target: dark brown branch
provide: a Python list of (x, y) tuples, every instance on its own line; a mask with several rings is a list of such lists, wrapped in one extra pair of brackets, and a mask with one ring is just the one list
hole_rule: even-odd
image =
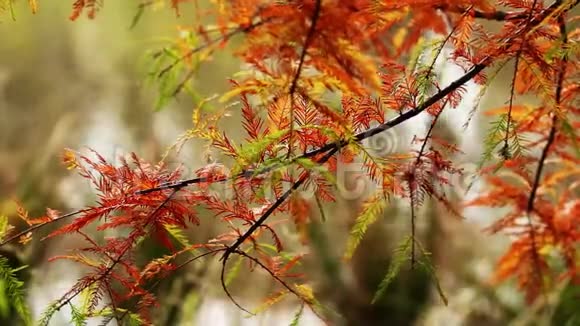
[[(543, 149), (536, 172), (529, 199), (527, 203), (527, 213), (533, 211), (534, 207), (534, 201), (541, 179), (542, 171), (550, 149), (555, 139), (557, 128), (556, 128), (558, 120), (556, 114), (552, 112), (552, 124), (545, 147)], [(560, 105), (561, 99), (561, 95), (567, 62), (567, 58), (563, 58), (558, 75), (555, 94), (555, 102), (557, 106)], [(563, 40), (563, 44), (568, 43), (565, 24), (562, 18), (560, 16), (559, 21), (560, 30)]]
[(411, 269), (415, 269), (416, 259), (416, 247), (415, 243), (416, 239), (416, 216), (415, 209), (416, 203), (415, 198), (415, 194), (413, 191), (411, 180), (409, 180), (408, 185), (409, 185), (409, 189), (411, 217)]
[[(515, 96), (515, 86), (518, 70), (518, 68), (522, 53), (525, 46), (526, 38), (524, 34), (520, 47), (517, 52), (515, 57), (514, 70), (513, 77), (512, 77), (510, 94), (508, 111), (506, 127), (506, 131), (504, 141), (504, 145), (501, 152), (503, 159), (505, 160), (510, 158), (509, 145), (509, 134), (512, 118), (513, 100)], [(526, 24), (526, 29), (531, 23), (531, 19), (537, 3), (537, 0), (534, 0), (531, 8), (527, 14), (528, 21)]]
[[(239, 250), (236, 250), (231, 253), (237, 254), (250, 260), (259, 266), (269, 274), (274, 279), (290, 292), (300, 299), (305, 302), (303, 298), (300, 294), (277, 275), (269, 268), (265, 265), (257, 258), (250, 255), (243, 251)], [(227, 288), (225, 280), (225, 263), (221, 272), (221, 281), (222, 287), (224, 291), (230, 300), (239, 308), (243, 311), (251, 315), (255, 315), (254, 314), (241, 306), (233, 297)], [(323, 319), (320, 315), (319, 318)]]
[[(440, 47), (438, 47), (437, 51), (431, 64), (428, 69), (426, 76), (428, 79), (435, 65), (438, 58), (441, 54), (446, 44), (449, 40), (458, 27), (460, 23), (456, 24), (455, 25), (447, 35), (443, 41)], [(466, 9), (466, 11), (462, 14), (461, 19), (464, 19), (467, 14), (471, 11), (473, 6), (471, 6)]]
[[(529, 229), (529, 233), (532, 249), (532, 253), (535, 264), (538, 271), (538, 276), (545, 294), (544, 283), (542, 277), (542, 273), (538, 253), (538, 248), (535, 229), (532, 221), (531, 214), (534, 209), (534, 203), (541, 180), (542, 173), (545, 162), (549, 154), (550, 148), (553, 144), (556, 136), (558, 122), (557, 114), (552, 111), (552, 123), (546, 144), (543, 149), (541, 156), (539, 160), (530, 195), (528, 199), (526, 213), (527, 221)], [(567, 59), (565, 56), (562, 60), (558, 74), (555, 93), (555, 101), (557, 107), (561, 104), (561, 96), (567, 63)], [(561, 15), (558, 19), (558, 24), (563, 42), (563, 46), (568, 43), (565, 21)]]
[[(359, 133), (355, 137), (355, 141), (358, 142), (390, 129), (417, 115), (431, 106), (474, 77), (486, 68), (493, 62), (493, 58), (489, 58), (481, 63), (474, 65), (469, 71), (449, 85), (428, 99), (416, 108), (403, 113), (396, 117), (378, 126)], [(284, 164), (276, 165), (260, 170), (246, 170), (232, 177), (215, 180), (211, 180), (207, 178), (194, 178), (185, 180), (175, 183), (166, 184), (156, 187), (139, 191), (135, 194), (144, 194), (169, 189), (180, 189), (193, 184), (209, 182), (222, 182), (243, 177), (248, 178), (257, 174), (266, 173)], [(338, 141), (329, 143), (317, 149), (307, 152), (296, 158), (309, 158), (327, 152), (336, 147), (343, 147), (348, 145), (348, 141), (343, 139)], [(559, 3), (555, 2), (543, 11), (542, 15), (536, 18), (532, 18), (530, 22), (530, 27), (534, 26), (540, 23), (551, 14), (559, 7)], [(580, 0), (577, 0), (569, 6), (568, 10), (580, 3)], [(522, 33), (518, 33), (515, 37)]]
[[(222, 260), (227, 260), (228, 256), (240, 246), (246, 240), (251, 236), (253, 232), (257, 230), (281, 204), (285, 202), (293, 192), (299, 188), (307, 179), (307, 175), (303, 175), (299, 180), (294, 183), (290, 189), (286, 191), (283, 195), (276, 200), (273, 205), (269, 207), (267, 211), (241, 236), (228, 248), (222, 257)], [(323, 164), (338, 151), (338, 147), (333, 148), (320, 159), (316, 162), (319, 164)]]
[[(412, 240), (411, 247), (411, 269), (414, 269), (416, 262), (416, 249), (415, 245), (416, 239), (416, 215), (415, 208), (416, 202), (414, 194), (413, 187), (410, 179), (408, 183), (409, 187), (410, 204), (411, 216), (411, 236)], [(447, 100), (443, 103), (441, 111), (439, 111), (433, 120), (422, 144), (414, 164), (415, 168), (414, 170), (416, 171), (420, 163), (427, 145), (428, 141), (430, 138), (437, 122), (442, 112), (448, 101)]]
[[(223, 290), (226, 295), (231, 302), (237, 307), (241, 310), (249, 314), (250, 315), (255, 315), (240, 304), (237, 302), (228, 289), (227, 286), (225, 278), (226, 267), (227, 261), (227, 256), (223, 261), (220, 276), (220, 282)], [(233, 252), (237, 253), (242, 251), (235, 250)], [(227, 248), (224, 254), (228, 254)]]
[(122, 325), (122, 316), (118, 316), (117, 311), (118, 309), (116, 303), (115, 304), (113, 293), (109, 283), (108, 285), (107, 283), (106, 289), (109, 296), (111, 300), (111, 305), (113, 317), (116, 321), (117, 325)]
[(310, 156), (301, 155), (286, 162), (278, 163), (262, 168), (245, 170), (233, 176), (220, 178), (219, 179), (204, 177), (200, 177), (174, 182), (162, 184), (156, 187), (142, 190), (135, 192), (135, 194), (140, 195), (148, 194), (153, 192), (170, 189), (180, 189), (190, 185), (201, 183), (216, 183), (225, 182), (242, 178), (250, 179), (251, 178), (291, 164), (299, 159), (306, 158)]
[(321, 8), (321, 4), (322, 0), (316, 0), (314, 9), (312, 14), (311, 21), (311, 25), (308, 31), (301, 53), (298, 66), (290, 87), (289, 92), (291, 96), (295, 93), (305, 59), (308, 49), (310, 46), (314, 36), (317, 23), (320, 16)]
[[(470, 10), (474, 18), (496, 21), (511, 21), (525, 19), (529, 18), (528, 13), (524, 12), (513, 12), (515, 11), (507, 12), (498, 10), (487, 12), (476, 10)], [(463, 14), (470, 9), (463, 8), (455, 6), (439, 6), (435, 8), (446, 12)]]
[(504, 160), (511, 159), (511, 154), (509, 150), (510, 127), (512, 123), (512, 119), (513, 101), (515, 97), (515, 87), (517, 76), (518, 68), (523, 48), (523, 44), (518, 50), (515, 57), (514, 67), (514, 71), (512, 76), (510, 94), (508, 108), (506, 125), (506, 129), (504, 139), (504, 144), (501, 150), (501, 155)]
[[(355, 135), (354, 140), (359, 142), (392, 128), (410, 119), (419, 114), (446, 96), (485, 69), (488, 66), (484, 64), (478, 64), (473, 67), (466, 74), (459, 78), (414, 109), (405, 112), (388, 121), (383, 124), (359, 133)], [(153, 192), (169, 189), (180, 189), (193, 184), (209, 182), (223, 182), (240, 178), (249, 178), (255, 175), (265, 173), (286, 164), (280, 164), (261, 169), (244, 171), (232, 177), (213, 180), (206, 178), (194, 178), (139, 191), (135, 194), (147, 194)], [(305, 153), (295, 158), (291, 162), (297, 159), (310, 158), (323, 153), (349, 145), (349, 141), (343, 139), (338, 141), (329, 143), (317, 149)]]
[(289, 90), (290, 104), (290, 126), (287, 158), (290, 158), (292, 152), (293, 138), (294, 110), (294, 95), (296, 91), (298, 84), (299, 79), (301, 74), (308, 49), (312, 42), (315, 32), (317, 23), (320, 16), (321, 10), (321, 4), (322, 0), (316, 0), (314, 9), (312, 14), (311, 21), (311, 25), (308, 31), (301, 53), (297, 70), (294, 76)]
[[(446, 96), (465, 83), (473, 78), (491, 64), (491, 59), (475, 65), (468, 72), (434, 95), (417, 107), (404, 113), (385, 123), (374, 128), (372, 128), (355, 136), (355, 141), (359, 142), (367, 138), (389, 129), (417, 115)], [(299, 180), (272, 205), (254, 224), (227, 249), (222, 257), (223, 262), (222, 273), (229, 256), (238, 249), (240, 245), (252, 235), (254, 231), (262, 225), (266, 220), (306, 179), (305, 175)], [(318, 149), (302, 155), (308, 157), (307, 155), (313, 156), (322, 153), (327, 153), (317, 163), (324, 163), (337, 152), (339, 148), (348, 145), (348, 141), (342, 140), (341, 142), (328, 144)], [(556, 1), (541, 16), (539, 20), (530, 19), (526, 27), (532, 27), (545, 19), (552, 11), (550, 8), (556, 8), (560, 5)], [(516, 34), (514, 37), (518, 36), (528, 28), (524, 28), (521, 32)], [(580, 3), (580, 0), (575, 1)]]
[[(105, 280), (113, 270), (117, 264), (119, 264), (124, 257), (129, 251), (132, 247), (132, 244), (127, 244), (127, 246), (123, 249), (102, 274), (95, 278), (85, 286), (71, 293), (66, 294), (57, 301), (58, 304), (55, 307), (56, 312), (69, 303), (78, 295), (85, 289), (89, 287), (98, 282)], [(153, 217), (162, 209), (177, 192), (179, 190), (174, 189), (171, 194), (152, 211), (148, 216), (147, 222), (142, 226), (145, 228), (153, 221)], [(132, 243), (135, 239), (131, 239)], [(130, 235), (128, 239), (130, 239)]]
[[(218, 249), (214, 249), (190, 258), (173, 269), (172, 272), (176, 272), (176, 271), (181, 269), (187, 265), (204, 257), (210, 255), (215, 254), (218, 252), (226, 250), (226, 248), (220, 248)], [(150, 291), (154, 290), (160, 284), (161, 284), (162, 279), (158, 279), (146, 290)], [(130, 311), (127, 309), (121, 315), (118, 319), (122, 321)], [(112, 319), (112, 317), (110, 320), (106, 322), (103, 326), (107, 325)], [(122, 325), (119, 322), (118, 325)]]
[[(308, 177), (307, 175), (303, 175), (300, 179), (293, 184), (291, 188), (275, 201), (273, 205), (269, 207), (267, 211), (243, 234), (230, 246), (225, 251), (221, 259), (222, 260), (221, 281), (222, 287), (230, 300), (239, 308), (247, 313), (252, 314), (238, 303), (236, 301), (229, 292), (225, 283), (225, 275), (226, 265), (231, 254), (236, 253), (240, 254), (241, 250), (237, 250), (258, 228), (262, 226), (269, 217), (274, 213), (276, 209), (288, 199), (292, 193), (296, 190), (306, 181)], [(323, 164), (335, 154), (338, 150), (338, 148), (333, 148), (320, 159), (316, 162), (319, 164)], [(280, 280), (276, 276), (276, 280)], [(245, 255), (247, 257), (251, 256)], [(270, 271), (266, 268), (270, 273)], [(293, 292), (293, 291), (289, 288)]]
[(266, 271), (276, 280), (290, 292), (294, 294), (299, 297), (300, 297), (298, 293), (293, 289), (277, 275), (260, 261), (259, 259), (250, 255), (245, 252), (240, 250), (237, 250), (233, 252), (233, 253), (237, 254), (249, 259), (261, 267)]

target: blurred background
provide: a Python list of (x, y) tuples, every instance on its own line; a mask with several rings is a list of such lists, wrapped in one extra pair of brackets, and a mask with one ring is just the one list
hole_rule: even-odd
[[(69, 19), (72, 1), (41, 1), (38, 13), (33, 16), (25, 1), (16, 1), (14, 21), (6, 11), (0, 15), (0, 197), (0, 214), (8, 216), (14, 225), (25, 227), (17, 217), (13, 199), (17, 198), (35, 216), (40, 216), (47, 206), (66, 213), (92, 203), (94, 195), (88, 183), (62, 166), (60, 156), (65, 147), (86, 152), (90, 147), (111, 161), (133, 151), (146, 160), (154, 162), (191, 126), (191, 112), (196, 103), (187, 96), (179, 97), (158, 113), (155, 109), (155, 86), (145, 84), (152, 52), (171, 42), (178, 33), (178, 26), (187, 26), (194, 17), (193, 6), (183, 5), (181, 18), (171, 8), (161, 7), (145, 12), (135, 27), (129, 28), (138, 10), (138, 1), (107, 1), (95, 20), (81, 18), (72, 23)], [(428, 203), (421, 213), (421, 233), (429, 247), (443, 289), (449, 300), (448, 307), (442, 304), (428, 275), (418, 271), (403, 270), (380, 302), (370, 306), (370, 299), (389, 266), (393, 249), (408, 232), (408, 212), (404, 203), (390, 205), (383, 219), (372, 227), (350, 264), (343, 263), (340, 258), (349, 230), (364, 198), (345, 198), (326, 208), (329, 220), (323, 224), (313, 222), (309, 231), (313, 241), (312, 257), (304, 266), (313, 276), (319, 299), (341, 315), (340, 323), (351, 325), (546, 325), (558, 322), (558, 315), (551, 320), (538, 318), (537, 307), (527, 307), (512, 283), (492, 288), (488, 283), (495, 262), (510, 239), (481, 233), (481, 229), (502, 213), (498, 210), (480, 209), (465, 212), (466, 220), (459, 220), (434, 203)], [(219, 264), (211, 259), (193, 266), (159, 288), (162, 305), (157, 316), (159, 325), (290, 325), (298, 306), (292, 299), (283, 301), (261, 316), (249, 318), (224, 297), (218, 281)], [(16, 264), (30, 265), (20, 274), (26, 282), (29, 303), (36, 319), (47, 305), (71, 287), (83, 271), (67, 262), (46, 263), (47, 258), (77, 246), (80, 240), (72, 236), (49, 242), (34, 241), (30, 246), (9, 245), (0, 250)], [(226, 49), (204, 64), (192, 82), (192, 87), (203, 97), (225, 92), (229, 86), (227, 78), (240, 69), (240, 62)], [(234, 295), (248, 307), (256, 307), (275, 284), (264, 274), (256, 271), (239, 282), (232, 281)], [(481, 152), (481, 136), (485, 129), (484, 119), (476, 118), (463, 140), (467, 154), (461, 160), (464, 167), (472, 170)], [(511, 69), (506, 69), (491, 86), (481, 104), (485, 107), (503, 105)], [(204, 164), (201, 144), (189, 141), (176, 160), (184, 164), (188, 172)], [(404, 150), (417, 129), (407, 126), (382, 137), (396, 150)], [(204, 241), (216, 234), (215, 226), (203, 223), (190, 234), (193, 240)], [(64, 309), (53, 318), (53, 325), (70, 325), (70, 312)], [(321, 325), (321, 321), (306, 309), (299, 325)], [(448, 137), (456, 137), (463, 131), (450, 127), (443, 127), (437, 132)], [(447, 126), (462, 125), (468, 114), (457, 115)], [(2, 313), (1, 320), (17, 325), (19, 320), (9, 313)], [(289, 241), (297, 242), (291, 225), (284, 231)], [(452, 80), (457, 71), (443, 65), (444, 74)], [(475, 99), (467, 99), (461, 112), (469, 112)], [(462, 190), (470, 181), (456, 180)], [(237, 132), (236, 118), (231, 119), (232, 131)], [(149, 255), (155, 255), (159, 249), (152, 246)], [(484, 185), (479, 184), (474, 191), (482, 191)], [(565, 314), (567, 305), (559, 308)]]

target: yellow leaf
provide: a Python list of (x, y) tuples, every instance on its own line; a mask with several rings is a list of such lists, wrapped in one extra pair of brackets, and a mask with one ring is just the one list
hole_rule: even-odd
[(410, 10), (410, 7), (405, 7), (398, 10), (394, 10), (391, 8), (377, 8), (377, 21), (382, 24), (393, 23), (403, 20), (408, 14)]
[[(524, 117), (530, 113), (533, 109), (533, 107), (526, 105), (512, 105), (511, 111), (511, 115), (513, 119), (520, 119)], [(494, 116), (503, 114), (507, 114), (509, 110), (509, 106), (504, 106), (492, 109), (491, 109), (484, 112), (485, 115), (490, 116)]]
[(166, 2), (165, 4), (165, 0), (154, 0), (152, 4), (152, 9), (153, 11), (157, 11), (165, 8)]
[(32, 232), (29, 232), (24, 235), (22, 235), (19, 239), (19, 243), (25, 245), (31, 241), (32, 239)]
[(399, 48), (403, 43), (407, 34), (407, 28), (405, 27), (401, 28), (399, 28), (395, 33), (392, 41), (395, 48)]
[(548, 244), (543, 246), (542, 246), (538, 252), (542, 255), (545, 256), (549, 256), (551, 253), (556, 251), (557, 249), (554, 245), (550, 244)]
[(229, 101), (233, 98), (245, 92), (251, 93), (259, 90), (259, 87), (256, 85), (241, 85), (238, 87), (234, 88), (231, 90), (223, 94), (219, 99), (219, 103), (224, 103)]
[(37, 14), (36, 13), (38, 9), (38, 5), (36, 0), (29, 0), (29, 5), (33, 14)]
[(376, 192), (375, 195), (365, 202), (362, 211), (356, 219), (355, 223), (351, 230), (344, 256), (345, 261), (351, 259), (353, 255), (365, 234), (369, 226), (375, 222), (382, 214), (387, 205), (386, 200), (383, 198), (382, 190)]
[(365, 80), (369, 82), (371, 87), (375, 89), (380, 89), (381, 85), (381, 81), (379, 76), (378, 71), (377, 65), (371, 56), (366, 55), (358, 46), (346, 39), (340, 39), (336, 41), (340, 48), (340, 51), (348, 56), (356, 65), (358, 69), (362, 74), (362, 76)]
[(295, 289), (297, 293), (301, 296), (301, 298), (307, 302), (314, 302), (315, 299), (313, 289), (308, 285), (304, 284), (300, 284), (295, 286)]
[(4, 215), (0, 215), (0, 241), (2, 241), (11, 231), (14, 227), (11, 225), (10, 225), (8, 217)]
[(286, 288), (276, 293), (269, 297), (257, 308), (253, 311), (254, 315), (262, 312), (266, 310), (273, 305), (281, 301), (289, 292)]
[(79, 165), (77, 161), (75, 153), (71, 150), (69, 149), (65, 149), (62, 156), (62, 161), (66, 168), (70, 170), (77, 168)]

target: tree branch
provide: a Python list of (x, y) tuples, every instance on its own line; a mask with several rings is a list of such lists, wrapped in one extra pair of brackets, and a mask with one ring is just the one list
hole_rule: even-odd
[[(120, 263), (125, 255), (131, 250), (133, 244), (132, 242), (136, 240), (131, 238), (131, 234), (127, 239), (131, 242), (121, 251), (115, 259), (111, 261), (111, 265), (107, 267), (105, 271), (97, 277), (92, 280), (86, 285), (77, 289), (71, 293), (66, 294), (58, 300), (55, 308), (56, 312), (69, 303), (86, 288), (90, 287), (94, 284), (100, 282), (109, 277), (116, 265)], [(155, 216), (170, 200), (174, 196), (178, 190), (174, 189), (171, 194), (170, 194), (149, 214), (146, 222), (143, 226), (144, 230), (152, 222)]]
[(292, 152), (293, 138), (294, 110), (294, 95), (296, 91), (298, 85), (298, 81), (300, 77), (307, 52), (310, 46), (313, 39), (316, 28), (317, 23), (320, 16), (321, 10), (321, 4), (322, 0), (316, 0), (314, 9), (312, 14), (311, 21), (311, 25), (308, 31), (299, 60), (297, 70), (294, 76), (289, 90), (290, 104), (290, 127), (288, 145), (288, 149), (287, 158), (290, 158)]
[[(267, 211), (241, 236), (227, 249), (221, 259), (225, 262), (230, 254), (236, 250), (237, 250), (240, 245), (251, 236), (252, 233), (261, 226), (278, 207), (288, 199), (290, 195), (302, 185), (307, 179), (307, 175), (303, 175), (299, 180), (294, 183), (290, 189), (286, 191), (283, 195), (276, 200), (273, 205), (269, 207)], [(316, 162), (319, 164), (324, 164), (337, 152), (339, 148), (335, 147), (330, 149), (321, 159)]]
[[(526, 214), (532, 250), (532, 254), (537, 271), (538, 282), (541, 282), (544, 295), (547, 299), (544, 283), (542, 277), (542, 273), (538, 251), (537, 239), (535, 228), (532, 222), (531, 214), (534, 210), (534, 204), (539, 186), (541, 181), (542, 172), (551, 147), (554, 143), (557, 130), (558, 119), (556, 113), (552, 112), (552, 123), (546, 144), (543, 149), (538, 164), (530, 194), (527, 204)], [(556, 111), (561, 102), (561, 95), (567, 62), (567, 58), (565, 56), (561, 62), (559, 69), (556, 86), (555, 95)], [(558, 23), (563, 43), (564, 46), (568, 43), (565, 21), (561, 15), (558, 19)]]
[[(492, 12), (484, 12), (477, 10), (471, 10), (472, 15), (476, 18), (488, 20), (499, 21), (515, 20), (522, 19), (526, 18), (526, 13), (516, 12), (506, 12), (497, 10)], [(455, 6), (439, 6), (435, 8), (447, 12), (463, 14), (468, 11), (468, 9)]]
[[(489, 58), (475, 65), (465, 74), (415, 108), (399, 115), (396, 117), (378, 126), (359, 133), (354, 138), (356, 142), (360, 142), (377, 134), (390, 129), (417, 115), (425, 110), (435, 103), (440, 100), (471, 79), (493, 63), (493, 58)], [(208, 178), (194, 178), (181, 181), (176, 183), (164, 184), (157, 187), (146, 189), (136, 192), (136, 194), (144, 194), (169, 189), (179, 189), (193, 184), (211, 182), (223, 182), (240, 178), (249, 178), (257, 174), (265, 173), (285, 165), (286, 164), (279, 164), (264, 169), (248, 170), (242, 172), (232, 177), (215, 180), (211, 180)], [(307, 152), (297, 157), (297, 159), (308, 158), (327, 152), (332, 149), (347, 146), (350, 141), (343, 139), (334, 142), (330, 142), (316, 149)], [(545, 9), (541, 17), (532, 17), (530, 21), (529, 28), (541, 23), (547, 17), (560, 7), (560, 3), (557, 1)], [(580, 0), (575, 0), (566, 10), (573, 8), (580, 2)], [(512, 39), (520, 34), (518, 32)]]

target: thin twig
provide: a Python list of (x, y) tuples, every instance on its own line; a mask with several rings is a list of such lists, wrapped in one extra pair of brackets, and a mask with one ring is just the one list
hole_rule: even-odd
[(303, 46), (298, 65), (297, 70), (294, 76), (289, 90), (290, 104), (290, 125), (288, 149), (287, 158), (290, 158), (292, 152), (293, 138), (294, 110), (294, 97), (298, 84), (299, 79), (303, 68), (303, 66), (308, 49), (309, 48), (314, 37), (315, 32), (317, 23), (320, 16), (321, 10), (321, 4), (322, 0), (316, 0), (314, 9), (312, 14), (311, 21), (311, 25), (309, 29)]
[[(360, 142), (392, 128), (416, 116), (449, 94), (482, 71), (487, 67), (487, 64), (476, 64), (468, 72), (431, 97), (414, 109), (405, 112), (380, 125), (358, 133), (354, 137), (354, 142)], [(153, 192), (170, 189), (180, 189), (193, 184), (212, 182), (223, 182), (240, 178), (249, 178), (257, 174), (265, 173), (281, 166), (286, 166), (283, 163), (262, 169), (244, 171), (232, 177), (227, 178), (213, 179), (203, 177), (188, 179), (174, 183), (164, 184), (157, 187), (137, 191), (136, 194), (147, 194)], [(341, 140), (330, 142), (316, 149), (307, 152), (291, 160), (292, 162), (299, 159), (310, 158), (336, 148), (337, 149), (349, 145), (350, 140), (342, 139)]]
[(519, 63), (523, 48), (523, 44), (517, 52), (515, 58), (514, 68), (514, 72), (512, 77), (510, 93), (508, 108), (506, 126), (506, 130), (504, 140), (504, 145), (501, 150), (501, 155), (504, 160), (510, 159), (509, 144), (510, 132), (510, 128), (512, 121), (512, 116), (513, 102), (515, 95), (515, 86), (516, 82)]
[(267, 272), (277, 281), (289, 291), (298, 297), (300, 297), (300, 295), (283, 280), (277, 275), (269, 268), (265, 265), (258, 259), (257, 258), (250, 255), (243, 251), (239, 250), (236, 250), (232, 253), (234, 253), (249, 259), (261, 267)]
[[(525, 44), (526, 40), (526, 36), (524, 35), (520, 46), (515, 56), (514, 71), (511, 83), (511, 87), (510, 94), (508, 110), (505, 136), (504, 143), (501, 153), (504, 160), (510, 158), (509, 147), (509, 134), (512, 118), (513, 100), (515, 96), (515, 86), (518, 70), (519, 63)], [(532, 6), (527, 14), (527, 22), (525, 26), (524, 31), (531, 23), (531, 19), (537, 3), (537, 0), (533, 0)]]
[[(474, 65), (468, 72), (428, 99), (416, 108), (409, 110), (378, 126), (359, 133), (355, 135), (354, 141), (359, 142), (396, 126), (419, 114), (470, 80), (493, 63), (493, 58), (487, 57), (479, 63)], [(209, 182), (222, 182), (242, 177), (248, 178), (254, 175), (258, 171), (250, 170), (246, 170), (233, 177), (215, 180), (211, 180), (207, 178), (194, 178), (143, 190), (136, 192), (136, 194), (145, 194), (167, 189), (180, 189), (189, 185), (193, 184)], [(328, 151), (333, 148), (338, 147), (343, 147), (349, 144), (349, 140), (341, 139), (341, 140), (330, 142), (316, 149), (306, 152), (297, 158), (309, 158)], [(534, 26), (540, 23), (547, 17), (553, 13), (559, 6), (559, 2), (555, 2), (546, 8), (540, 16), (536, 18), (532, 18), (529, 25)], [(266, 173), (274, 168), (267, 168), (257, 173)], [(524, 27), (520, 32), (510, 38), (510, 40), (520, 35), (525, 29)], [(568, 7), (572, 8), (578, 4), (580, 0), (577, 0)], [(508, 49), (510, 42), (507, 42), (502, 48)]]
[[(231, 302), (237, 307), (241, 310), (249, 314), (250, 315), (254, 315), (254, 314), (245, 308), (235, 300), (235, 299), (232, 295), (227, 287), (226, 281), (225, 279), (226, 265), (228, 260), (227, 257), (223, 260), (220, 276), (220, 282), (223, 290), (226, 295)], [(228, 251), (226, 249), (225, 254), (229, 255)], [(238, 251), (236, 250), (231, 253), (237, 253)]]
[[(276, 200), (273, 205), (269, 207), (267, 211), (241, 236), (228, 248), (222, 257), (222, 260), (227, 260), (228, 256), (234, 251), (253, 234), (254, 231), (258, 229), (273, 212), (296, 190), (307, 180), (308, 176), (305, 173), (299, 180), (294, 183), (290, 189), (286, 191), (283, 195)], [(321, 159), (316, 162), (319, 164), (323, 164), (338, 151), (338, 148), (332, 148), (329, 152), (324, 155)]]
[[(435, 65), (438, 58), (441, 54), (446, 44), (457, 29), (459, 27), (459, 23), (456, 23), (451, 30), (447, 35), (443, 41), (440, 47), (438, 47), (437, 52), (436, 52), (433, 60), (428, 69), (426, 76), (428, 79)], [(461, 16), (461, 20), (465, 19), (466, 16), (471, 12), (473, 12), (472, 7), (473, 9), (473, 5), (470, 5)], [(447, 23), (450, 24), (450, 22)]]
[[(552, 112), (552, 123), (546, 144), (543, 149), (541, 156), (539, 160), (534, 180), (528, 200), (527, 204), (526, 213), (533, 258), (538, 272), (537, 276), (539, 282), (541, 282), (544, 295), (547, 299), (547, 296), (544, 283), (542, 279), (542, 274), (538, 252), (536, 234), (534, 226), (532, 221), (531, 214), (534, 209), (534, 203), (541, 180), (542, 173), (545, 162), (549, 154), (550, 147), (554, 144), (557, 129), (558, 119), (556, 113)], [(561, 96), (567, 63), (567, 59), (565, 56), (562, 60), (558, 74), (558, 76), (555, 93), (555, 100), (556, 106), (559, 106), (561, 102)], [(566, 28), (564, 19), (561, 15), (558, 19), (559, 27), (564, 46), (568, 43)], [(557, 111), (558, 107), (555, 108)]]
[[(470, 70), (415, 108), (407, 111), (388, 121), (378, 126), (359, 133), (353, 139), (358, 142), (394, 127), (410, 119), (419, 114), (470, 80), (482, 71), (493, 62), (492, 58), (486, 58), (482, 62), (473, 66)], [(241, 236), (224, 253), (222, 257), (222, 279), (224, 274), (225, 265), (231, 253), (237, 250), (242, 243), (249, 238), (290, 195), (295, 190), (306, 180), (304, 177), (299, 180), (285, 193)], [(320, 148), (305, 153), (300, 157), (305, 158), (314, 156), (322, 153), (326, 153), (322, 160), (326, 161), (340, 148), (348, 145), (349, 141), (344, 139), (337, 142), (328, 143)], [(557, 2), (546, 9), (538, 20), (531, 18), (525, 28), (511, 38), (512, 39), (518, 36), (528, 27), (541, 22), (548, 15), (559, 6)], [(176, 190), (180, 189), (189, 184), (201, 182), (199, 178), (183, 181), (175, 185), (166, 185), (164, 189), (171, 188)], [(140, 192), (142, 193), (156, 191), (154, 188)], [(226, 179), (218, 181), (225, 181)]]
[(30, 232), (34, 231), (47, 225), (56, 222), (65, 218), (80, 214), (81, 213), (88, 211), (88, 209), (82, 209), (76, 211), (65, 214), (52, 219), (52, 220), (39, 224), (30, 227), (9, 237), (1, 242), (0, 243), (0, 247), (1, 247), (19, 238), (24, 235), (28, 234)]
[[(197, 260), (209, 255), (214, 254), (218, 252), (226, 250), (226, 248), (221, 248), (217, 249), (214, 249), (204, 253), (195, 256), (189, 259), (177, 266), (171, 271), (174, 272), (181, 269), (187, 265)], [(162, 279), (158, 279), (146, 290), (151, 291), (161, 284)], [(121, 321), (126, 317), (129, 312), (127, 308), (119, 318)], [(107, 322), (105, 325), (109, 324)]]
[(441, 111), (439, 111), (433, 120), (423, 142), (416, 159), (412, 173), (413, 173), (413, 180), (408, 180), (410, 201), (411, 217), (411, 236), (412, 240), (411, 245), (411, 269), (414, 269), (416, 262), (416, 249), (415, 245), (416, 237), (416, 216), (415, 207), (417, 203), (415, 197), (414, 186), (411, 181), (416, 182), (415, 172), (418, 168), (422, 158), (428, 142), (431, 136), (437, 121), (444, 109), (447, 104), (448, 100), (446, 99), (443, 104)]
[[(477, 10), (472, 10), (472, 15), (476, 18), (497, 21), (519, 20), (527, 17), (527, 13), (523, 12), (506, 12), (497, 10), (490, 12), (484, 12)], [(459, 13), (464, 13), (470, 9), (466, 9), (458, 7), (440, 6), (435, 8), (446, 12)]]
[[(55, 307), (56, 312), (64, 306), (69, 303), (78, 295), (85, 289), (102, 280), (108, 277), (118, 263), (120, 263), (123, 258), (129, 251), (132, 247), (132, 244), (128, 244), (119, 254), (117, 258), (111, 262), (111, 264), (102, 274), (95, 278), (85, 286), (76, 290), (72, 293), (66, 294), (57, 301), (58, 303)], [(168, 203), (171, 198), (176, 194), (178, 190), (174, 189), (170, 195), (151, 212), (148, 216), (147, 222), (143, 225), (143, 229), (147, 228), (147, 227), (153, 220), (153, 218), (157, 212)], [(132, 238), (131, 242), (135, 240)]]
[[(238, 248), (260, 227), (264, 225), (263, 224), (274, 212), (279, 206), (287, 200), (292, 193), (296, 190), (307, 180), (308, 176), (306, 174), (293, 184), (291, 188), (275, 201), (273, 205), (269, 207), (267, 211), (253, 224), (250, 227), (245, 233), (238, 237), (234, 243), (226, 249), (221, 259), (222, 260), (221, 281), (222, 287), (229, 298), (236, 306), (247, 313), (253, 314), (238, 304), (229, 292), (225, 283), (225, 275), (226, 265), (231, 254), (234, 253), (239, 252)], [(338, 148), (333, 148), (316, 163), (323, 164), (338, 151)]]
[(266, 23), (266, 20), (263, 20), (250, 25), (245, 27), (239, 27), (227, 33), (215, 38), (204, 44), (193, 48), (183, 55), (168, 65), (159, 72), (157, 77), (160, 78), (167, 73), (172, 69), (178, 64), (184, 60), (192, 55), (213, 45), (221, 41), (226, 41), (232, 37), (240, 33), (247, 33), (256, 28)]

